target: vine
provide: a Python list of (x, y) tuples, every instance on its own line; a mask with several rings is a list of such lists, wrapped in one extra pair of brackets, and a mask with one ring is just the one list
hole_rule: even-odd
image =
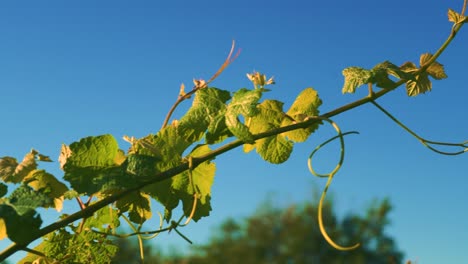
[[(218, 70), (208, 81), (194, 80), (193, 89), (185, 93), (185, 85), (181, 85), (177, 100), (168, 112), (159, 132), (137, 139), (133, 137), (123, 136), (130, 146), (127, 152), (121, 149), (112, 135), (90, 136), (68, 145), (62, 145), (59, 162), (64, 174), (63, 179), (69, 183), (70, 189), (53, 175), (39, 168), (40, 162), (52, 162), (50, 158), (35, 150), (27, 153), (22, 161), (7, 156), (0, 158), (0, 179), (5, 183), (0, 183), (0, 239), (7, 238), (14, 242), (0, 253), (0, 262), (18, 251), (25, 251), (29, 253), (23, 262), (70, 263), (78, 262), (107, 263), (118, 250), (110, 238), (136, 236), (140, 247), (140, 254), (143, 261), (143, 240), (152, 239), (162, 232), (175, 232), (191, 244), (189, 239), (179, 230), (191, 222), (208, 216), (211, 209), (211, 188), (216, 168), (212, 159), (242, 145), (246, 153), (255, 150), (266, 161), (277, 164), (285, 162), (289, 157), (295, 143), (303, 142), (325, 122), (330, 123), (335, 129), (338, 135), (321, 144), (310, 154), (308, 162), (310, 172), (315, 176), (328, 178), (319, 203), (318, 217), (320, 230), (329, 244), (340, 250), (350, 250), (358, 247), (359, 243), (349, 247), (337, 245), (327, 233), (322, 217), (323, 203), (332, 180), (344, 161), (345, 147), (344, 136), (358, 133), (354, 131), (344, 133), (331, 118), (369, 102), (431, 150), (443, 155), (457, 155), (468, 152), (468, 141), (457, 143), (431, 141), (423, 138), (411, 130), (377, 103), (377, 99), (405, 84), (408, 96), (415, 96), (432, 90), (431, 79), (439, 80), (447, 77), (443, 67), (437, 60), (468, 19), (464, 14), (467, 4), (465, 0), (460, 14), (449, 8), (448, 17), (453, 24), (448, 38), (434, 54), (425, 53), (420, 56), (419, 67), (411, 61), (399, 66), (387, 61), (377, 64), (374, 68), (348, 67), (343, 72), (344, 78), (343, 93), (354, 93), (359, 86), (368, 85), (369, 95), (326, 113), (320, 115), (319, 108), (322, 102), (316, 90), (308, 87), (300, 93), (287, 111), (283, 110), (283, 103), (276, 100), (261, 100), (263, 94), (269, 91), (265, 86), (274, 85), (274, 79), (258, 72), (247, 74), (248, 79), (253, 83), (253, 89), (242, 89), (232, 92), (209, 86), (238, 56), (233, 42), (227, 58)], [(312, 158), (323, 146), (338, 139), (341, 147), (339, 162), (329, 174), (319, 174), (313, 169)], [(42, 219), (35, 209), (40, 207), (61, 210), (65, 199), (77, 201), (80, 210), (70, 215), (64, 215), (57, 221), (42, 228)], [(164, 214), (158, 213), (160, 222), (157, 230), (143, 231), (144, 223), (152, 217), (151, 200), (159, 202), (165, 209)], [(178, 119), (170, 120), (176, 108), (183, 102), (193, 97), (192, 105), (185, 114)], [(121, 224), (121, 218), (133, 229), (131, 234), (118, 234), (116, 230)], [(182, 215), (175, 221), (172, 212), (182, 203)], [(437, 146), (462, 148), (452, 152), (441, 151)], [(28, 248), (29, 244), (40, 238), (44, 239), (36, 248)], [(223, 144), (215, 149), (210, 149), (213, 144)], [(373, 92), (373, 85), (380, 87), (379, 91)]]

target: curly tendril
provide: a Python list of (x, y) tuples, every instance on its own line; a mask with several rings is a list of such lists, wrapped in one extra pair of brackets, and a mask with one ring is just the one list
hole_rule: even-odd
[[(317, 177), (328, 178), (327, 182), (323, 191), (319, 202), (318, 213), (318, 221), (320, 230), (323, 236), (328, 243), (336, 249), (343, 251), (351, 250), (355, 249), (360, 246), (360, 243), (356, 243), (355, 245), (347, 247), (341, 246), (337, 244), (330, 238), (325, 229), (323, 222), (323, 205), (328, 189), (335, 174), (338, 172), (342, 165), (344, 160), (345, 147), (344, 140), (344, 135), (355, 134), (359, 134), (357, 131), (353, 131), (342, 133), (339, 127), (336, 123), (329, 119), (323, 117), (323, 120), (329, 122), (336, 130), (338, 135), (331, 138), (316, 147), (309, 156), (308, 161), (308, 166), (309, 170), (313, 175)], [(327, 144), (335, 140), (339, 138), (341, 147), (340, 154), (340, 158), (337, 165), (335, 167), (330, 173), (322, 174), (318, 173), (313, 169), (312, 160), (313, 157), (317, 151)]]

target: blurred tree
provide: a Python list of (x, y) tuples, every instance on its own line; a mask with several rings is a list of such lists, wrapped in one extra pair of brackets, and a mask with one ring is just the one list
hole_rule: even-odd
[[(324, 221), (329, 235), (337, 242), (346, 246), (360, 242), (361, 246), (357, 250), (347, 251), (339, 251), (331, 247), (324, 239), (320, 232), (317, 220), (317, 202), (289, 206), (285, 208), (274, 206), (272, 202), (265, 202), (258, 209), (255, 214), (245, 219), (236, 220), (231, 218), (224, 221), (208, 243), (204, 245), (194, 246), (192, 254), (185, 256), (174, 254), (170, 256), (145, 258), (145, 263), (184, 264), (209, 264), (213, 263), (234, 264), (260, 264), (265, 263), (291, 264), (314, 263), (339, 264), (345, 263), (394, 264), (403, 263), (403, 253), (397, 249), (396, 244), (393, 239), (384, 232), (389, 223), (388, 215), (392, 208), (388, 200), (384, 199), (372, 202), (364, 216), (350, 214), (339, 220), (332, 210), (332, 202), (326, 202), (324, 209)], [(130, 248), (128, 243), (123, 243), (120, 251), (116, 259), (121, 258), (117, 263), (139, 263), (138, 258), (139, 250), (134, 247), (138, 244), (133, 242)], [(130, 259), (131, 253), (136, 258)], [(133, 247), (132, 252), (128, 252)]]
[[(142, 263), (140, 256), (140, 250), (138, 246), (138, 240), (122, 239), (117, 239), (115, 242), (119, 249), (117, 253), (114, 257), (111, 263), (114, 264), (138, 264)], [(162, 264), (163, 262), (161, 261), (158, 253), (154, 254), (154, 248), (144, 244), (145, 263)]]

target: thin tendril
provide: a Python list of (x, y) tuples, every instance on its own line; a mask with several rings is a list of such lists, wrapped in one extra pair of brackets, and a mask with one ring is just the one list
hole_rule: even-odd
[(189, 175), (189, 181), (192, 189), (193, 195), (193, 202), (191, 212), (185, 223), (179, 226), (185, 226), (189, 224), (193, 217), (196, 211), (197, 203), (199, 195), (195, 187), (195, 185), (193, 179), (192, 170), (193, 172), (193, 158), (194, 157), (190, 156), (188, 158), (189, 167), (188, 171)]
[[(323, 204), (329, 187), (335, 174), (338, 172), (341, 167), (344, 160), (345, 147), (344, 140), (344, 135), (354, 134), (358, 134), (358, 132), (354, 131), (342, 133), (338, 125), (331, 120), (326, 118), (322, 119), (328, 122), (334, 127), (338, 134), (338, 135), (326, 141), (315, 148), (309, 156), (308, 161), (308, 166), (309, 170), (314, 176), (321, 177), (327, 177), (328, 179), (320, 199), (318, 209), (318, 221), (320, 230), (323, 236), (328, 243), (336, 249), (343, 251), (353, 250), (360, 246), (360, 243), (356, 243), (355, 245), (347, 247), (341, 246), (337, 244), (330, 238), (325, 229), (323, 222)], [(317, 173), (313, 168), (312, 163), (312, 159), (315, 153), (324, 146), (329, 143), (333, 141), (339, 137), (341, 147), (340, 154), (340, 158), (338, 163), (335, 167), (330, 173), (324, 174)]]
[(465, 13), (468, 0), (464, 0), (463, 6), (462, 9), (461, 14), (463, 17)]
[[(421, 142), (424, 146), (433, 151), (439, 154), (446, 155), (459, 155), (464, 153), (468, 151), (468, 146), (467, 141), (460, 143), (455, 143), (443, 142), (433, 141), (427, 140), (423, 138), (410, 129), (387, 111), (384, 108), (374, 101), (371, 101), (371, 103), (406, 131)], [(453, 152), (447, 152), (439, 150), (431, 146), (430, 144), (434, 145), (438, 145), (452, 147), (460, 147), (464, 149), (459, 151)]]
[(144, 248), (142, 238), (140, 233), (139, 235), (139, 228), (137, 229), (129, 219), (123, 214), (121, 215), (126, 222), (127, 222), (130, 227), (136, 234), (138, 241), (139, 245), (140, 257), (142, 261), (142, 264), (144, 261)]
[[(162, 214), (158, 211), (159, 221), (160, 225), (159, 226), (159, 230), (160, 230), (164, 229), (162, 228), (163, 224), (163, 218)], [(142, 239), (149, 240), (154, 238), (160, 234), (162, 232), (158, 232), (151, 235), (152, 236), (142, 237)]]
[(235, 42), (233, 39), (231, 49), (227, 57), (223, 63), (217, 71), (204, 85), (198, 86), (197, 85), (193, 87), (191, 91), (182, 96), (179, 96), (178, 98), (167, 114), (165, 119), (163, 122), (162, 129), (166, 127), (168, 123), (170, 118), (175, 110), (181, 102), (191, 97), (192, 93), (193, 94), (200, 89), (202, 89), (208, 86), (208, 84), (215, 80), (239, 55), (240, 53), (240, 49), (233, 57), (233, 53), (235, 49)]

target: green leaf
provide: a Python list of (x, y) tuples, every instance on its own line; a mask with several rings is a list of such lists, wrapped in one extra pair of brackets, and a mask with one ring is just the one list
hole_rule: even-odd
[(112, 258), (118, 250), (117, 246), (113, 245), (111, 240), (106, 236), (85, 229), (85, 230), (73, 234), (63, 229), (49, 234), (44, 238), (42, 249), (46, 256), (50, 258), (48, 263), (51, 263), (50, 259), (56, 261), (53, 263), (94, 263), (98, 264), (111, 263)]
[(391, 89), (395, 87), (395, 82), (389, 78), (389, 74), (397, 78), (404, 80), (414, 80), (413, 74), (403, 71), (399, 67), (388, 61), (383, 62), (377, 65), (371, 70), (372, 74), (371, 83), (375, 83), (379, 87), (386, 89)]
[(117, 201), (116, 206), (122, 212), (128, 212), (129, 218), (132, 222), (139, 224), (143, 223), (147, 220), (151, 218), (152, 215), (150, 203), (150, 198), (147, 194), (140, 192), (134, 192)]
[(157, 170), (157, 164), (160, 159), (153, 156), (137, 154), (130, 154), (127, 159), (127, 163), (126, 172), (136, 176), (136, 178), (142, 179), (146, 179), (151, 177), (155, 175), (158, 171)]
[(68, 181), (76, 191), (80, 193), (93, 194), (105, 190), (109, 190), (113, 188), (122, 188), (127, 183), (131, 183), (126, 175), (121, 165), (117, 162), (120, 158), (120, 153), (116, 139), (111, 135), (103, 135), (94, 137), (87, 137), (71, 144), (67, 153), (61, 155), (59, 159), (64, 164), (63, 168), (65, 172), (64, 179)]
[(6, 185), (2, 183), (0, 183), (0, 198), (7, 194), (8, 188), (7, 190), (7, 185)]
[[(215, 88), (209, 88), (199, 89), (195, 94), (195, 97), (193, 101), (192, 106), (180, 120), (178, 123), (179, 135), (184, 138), (184, 140), (190, 143), (193, 143), (201, 140), (204, 134), (212, 122), (216, 122), (219, 126), (219, 121), (223, 119), (226, 111), (226, 103), (231, 97), (229, 92)], [(218, 127), (216, 132), (221, 131), (223, 129)], [(214, 127), (211, 127), (211, 132), (215, 132)]]
[(372, 77), (372, 72), (363, 68), (359, 67), (349, 67), (345, 69), (344, 69), (342, 73), (343, 74), (345, 78), (344, 85), (342, 89), (342, 93), (354, 93), (356, 90), (356, 88), (364, 84), (366, 84), (370, 82)]
[(152, 184), (142, 189), (143, 192), (147, 193), (165, 207), (165, 211), (164, 218), (166, 221), (170, 221), (172, 216), (172, 210), (177, 207), (179, 202), (179, 198), (175, 194), (172, 188), (172, 182), (174, 177), (163, 181)]
[(428, 73), (424, 72), (416, 76), (416, 81), (408, 81), (406, 85), (406, 88), (408, 96), (415, 96), (428, 91), (431, 91), (432, 87), (432, 84), (428, 77)]
[[(301, 92), (296, 99), (286, 114), (287, 116), (291, 117), (294, 121), (290, 119), (291, 118), (283, 118), (281, 125), (282, 126), (292, 125), (295, 120), (295, 122), (303, 121), (305, 117), (318, 116), (320, 111), (318, 109), (322, 102), (317, 93), (313, 88), (307, 88)], [(299, 129), (283, 133), (284, 136), (291, 140), (295, 142), (304, 142), (318, 127), (322, 122), (318, 122), (313, 125), (307, 128), (303, 129)]]
[[(187, 171), (174, 177), (171, 187), (180, 199), (183, 205), (184, 214), (188, 217), (192, 211), (194, 199), (195, 192), (198, 196), (198, 200), (195, 212), (193, 216), (193, 220), (197, 221), (201, 218), (209, 215), (211, 208), (210, 200), (211, 194), (211, 189), (214, 179), (216, 167), (214, 163), (207, 161), (194, 168), (191, 172), (191, 177), (189, 171)], [(211, 151), (207, 145), (199, 145), (191, 152), (189, 156), (195, 157), (203, 155)]]
[(21, 213), (23, 214), (19, 214), (12, 206), (4, 204), (0, 204), (0, 239), (4, 238), (6, 234), (10, 240), (17, 243), (22, 244), (36, 236), (40, 228), (42, 221), (39, 215), (33, 210), (28, 210)]
[(43, 207), (47, 208), (48, 207), (53, 206), (53, 199), (49, 198), (47, 195), (42, 192), (36, 191), (30, 187), (23, 184), (12, 192), (8, 198), (8, 202), (15, 208), (19, 215), (23, 214), (38, 207)]
[[(258, 114), (251, 118), (249, 129), (254, 134), (269, 131), (280, 127), (285, 116), (285, 114), (282, 109), (283, 103), (275, 100), (266, 100), (258, 105)], [(279, 134), (273, 136), (257, 140), (253, 145), (257, 148), (257, 152), (264, 160), (276, 164), (286, 161), (289, 157), (293, 147), (293, 143), (285, 138), (284, 135)], [(251, 145), (244, 145), (244, 151), (248, 152), (254, 147)]]
[(232, 137), (233, 135), (226, 125), (226, 119), (223, 112), (223, 115), (216, 118), (211, 121), (206, 134), (205, 135), (205, 139), (207, 144), (213, 144), (222, 142), (224, 140), (229, 137)]
[(92, 217), (87, 218), (86, 222), (85, 223), (85, 227), (97, 229), (102, 232), (106, 232), (109, 229), (113, 229), (113, 230), (120, 226), (119, 215), (118, 209), (112, 208), (112, 206), (106, 206), (94, 213)]
[(234, 93), (233, 99), (227, 107), (226, 116), (226, 124), (228, 128), (234, 136), (247, 143), (253, 143), (253, 136), (246, 125), (239, 120), (239, 116), (243, 116), (247, 123), (249, 118), (255, 116), (257, 113), (257, 104), (262, 94), (263, 90), (259, 89), (249, 90), (244, 88)]
[(257, 151), (262, 158), (267, 161), (274, 164), (279, 164), (285, 162), (289, 157), (293, 149), (293, 143), (280, 135), (276, 135), (258, 140), (256, 144), (257, 148)]
[[(191, 143), (187, 142), (180, 134), (177, 125), (173, 124), (165, 128), (155, 135), (151, 135), (145, 138), (146, 144), (142, 147), (137, 147), (135, 151), (138, 154), (151, 155), (159, 159), (154, 165), (155, 169), (154, 174), (149, 176), (157, 175), (156, 173), (164, 171), (180, 165), (182, 161), (182, 154)], [(174, 190), (170, 187), (174, 178), (170, 178), (163, 181), (152, 184), (144, 188), (143, 191), (161, 203), (166, 209), (165, 219), (170, 221), (172, 209), (178, 205), (179, 199), (174, 194)], [(145, 163), (143, 161), (140, 166), (145, 167)]]
[(43, 170), (35, 170), (25, 179), (30, 187), (31, 187), (36, 191), (44, 194), (53, 200), (53, 206), (57, 211), (61, 211), (63, 206), (64, 194), (68, 189), (66, 185), (57, 180), (52, 174), (48, 173)]
[[(407, 94), (410, 96), (415, 96), (432, 90), (432, 84), (429, 79), (429, 75), (435, 79), (440, 79), (447, 78), (442, 64), (441, 64), (434, 60), (425, 71), (421, 73), (413, 79), (407, 81), (406, 86)], [(419, 70), (413, 62), (407, 62), (400, 67), (403, 72), (413, 73)], [(433, 56), (433, 55), (429, 53), (425, 53), (420, 56), (420, 65), (421, 67), (425, 66), (429, 63)]]
[(257, 105), (257, 115), (251, 118), (249, 125), (249, 129), (252, 134), (256, 134), (264, 132), (280, 127), (281, 123), (284, 118), (285, 114), (283, 111), (283, 103), (275, 100), (265, 100), (265, 101)]
[[(393, 81), (388, 77), (389, 73), (388, 72), (389, 68), (393, 66), (391, 63), (386, 61), (375, 66), (371, 71), (372, 78), (370, 78), (370, 83), (374, 83), (379, 87), (386, 89), (390, 89), (395, 87), (395, 82)], [(394, 67), (399, 70), (397, 66)]]

